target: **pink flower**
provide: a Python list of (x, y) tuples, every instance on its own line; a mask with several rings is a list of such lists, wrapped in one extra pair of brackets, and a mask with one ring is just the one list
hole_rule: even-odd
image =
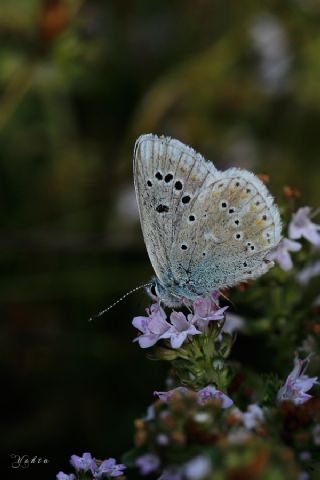
[(301, 360), (297, 357), (295, 357), (294, 362), (294, 367), (287, 379), (285, 383), (278, 392), (277, 397), (278, 401), (283, 401), (288, 400), (292, 401), (295, 405), (299, 405), (304, 403), (312, 397), (310, 394), (304, 393), (311, 389), (314, 385), (318, 383), (318, 377), (309, 377), (304, 374), (308, 366), (309, 362), (309, 357), (304, 360)]
[(219, 296), (219, 292), (213, 292), (211, 295), (197, 298), (193, 303), (193, 307), (194, 313), (192, 317), (192, 321), (202, 332), (207, 328), (209, 321), (216, 320), (222, 320), (224, 317), (224, 312), (228, 307), (219, 308), (216, 302), (217, 302)]
[(218, 399), (221, 401), (222, 407), (223, 409), (228, 408), (233, 404), (233, 402), (231, 398), (230, 398), (222, 392), (217, 389), (213, 386), (212, 385), (208, 385), (208, 386), (198, 391), (198, 400), (200, 404), (204, 404), (204, 403), (213, 399)]
[(123, 464), (117, 464), (115, 459), (114, 458), (111, 458), (104, 460), (96, 470), (94, 473), (94, 480), (99, 480), (103, 478), (112, 478), (122, 476), (124, 472), (123, 471), (127, 467)]
[(93, 473), (96, 468), (96, 464), (95, 461), (90, 453), (86, 452), (87, 453), (83, 453), (82, 457), (76, 455), (72, 455), (70, 459), (70, 464), (74, 467), (76, 471), (81, 471), (85, 472), (89, 471)]
[(188, 335), (197, 335), (202, 333), (193, 325), (191, 315), (188, 316), (188, 320), (182, 312), (177, 312), (173, 311), (170, 316), (170, 320), (172, 325), (169, 330), (164, 333), (161, 338), (166, 338), (170, 339), (171, 347), (175, 349), (180, 348), (183, 343), (186, 339)]
[(289, 225), (289, 238), (294, 239), (298, 239), (302, 237), (306, 238), (309, 242), (317, 246), (320, 246), (320, 226), (310, 221), (310, 217), (311, 211), (310, 207), (303, 207), (298, 210), (293, 216), (291, 221)]
[(267, 257), (268, 260), (274, 260), (278, 262), (280, 267), (285, 271), (288, 271), (292, 269), (293, 263), (289, 252), (294, 252), (299, 251), (302, 247), (300, 243), (286, 238), (283, 238), (275, 249), (268, 254)]
[(160, 461), (159, 457), (155, 454), (151, 453), (147, 453), (137, 458), (135, 464), (139, 467), (140, 473), (143, 477), (144, 476), (148, 475), (158, 469), (160, 465)]
[(154, 395), (158, 397), (161, 401), (166, 402), (173, 396), (177, 393), (179, 393), (182, 395), (186, 395), (189, 391), (189, 389), (185, 387), (179, 387), (175, 388), (166, 392), (154, 391)]
[[(198, 403), (201, 405), (208, 401), (215, 399), (220, 399), (221, 403), (223, 409), (228, 408), (234, 403), (229, 397), (212, 385), (208, 385), (208, 386), (196, 392), (197, 394)], [(165, 392), (161, 392), (155, 391), (154, 395), (158, 396), (161, 401), (165, 402), (169, 401), (171, 397), (177, 393), (179, 393), (182, 395), (186, 395), (187, 393), (192, 391), (185, 387), (178, 387), (170, 391)]]
[(150, 306), (152, 307), (146, 309), (148, 316), (138, 316), (133, 319), (132, 324), (143, 334), (139, 336), (133, 341), (138, 341), (141, 348), (147, 348), (153, 346), (160, 338), (164, 338), (163, 335), (172, 327), (166, 320), (166, 315), (163, 309), (161, 308), (159, 303), (156, 303)]

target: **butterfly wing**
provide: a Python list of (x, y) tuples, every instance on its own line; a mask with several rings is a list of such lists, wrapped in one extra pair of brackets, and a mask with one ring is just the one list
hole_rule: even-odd
[(181, 205), (186, 205), (196, 195), (200, 188), (206, 188), (212, 181), (217, 170), (199, 154), (179, 141), (166, 137), (159, 137), (155, 135), (150, 134), (139, 137), (135, 145), (134, 158), (134, 179), (142, 229), (147, 250), (153, 267), (159, 279), (165, 286), (174, 281), (181, 282), (186, 281), (186, 276), (178, 272), (178, 277), (172, 278), (172, 249), (180, 227)]
[(281, 234), (281, 224), (278, 210), (264, 184), (253, 174), (244, 170), (230, 169), (224, 172), (217, 171), (213, 165), (193, 150), (176, 140), (149, 135), (144, 135), (137, 140), (135, 149), (134, 164), (135, 183), (143, 233), (150, 259), (159, 280), (174, 295), (192, 299), (206, 292), (226, 286), (231, 286), (241, 281), (259, 276), (270, 268), (273, 263), (266, 263), (265, 256), (279, 242)]
[[(272, 197), (263, 183), (253, 174), (247, 171), (233, 168), (216, 174), (214, 182), (207, 187), (200, 190), (190, 207), (180, 213), (182, 221), (173, 246), (172, 251), (174, 256), (172, 260), (177, 269), (181, 267), (173, 260), (179, 257), (178, 253), (185, 242), (189, 251), (184, 267), (188, 271), (190, 284), (199, 295), (209, 291), (227, 286), (232, 286), (244, 280), (256, 278), (266, 272), (274, 263), (266, 261), (266, 254), (279, 243), (281, 236), (281, 222), (279, 212), (275, 205)], [(190, 218), (192, 218), (192, 228), (190, 228)], [(174, 276), (179, 274), (173, 271)]]

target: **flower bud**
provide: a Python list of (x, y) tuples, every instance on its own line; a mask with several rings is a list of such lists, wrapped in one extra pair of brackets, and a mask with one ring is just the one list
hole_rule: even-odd
[(157, 359), (162, 360), (171, 361), (176, 359), (179, 355), (179, 351), (177, 350), (172, 349), (163, 347), (155, 347), (153, 351), (154, 355)]

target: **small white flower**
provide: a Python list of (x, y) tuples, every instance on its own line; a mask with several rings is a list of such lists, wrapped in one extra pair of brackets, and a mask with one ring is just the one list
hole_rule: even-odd
[(301, 243), (285, 238), (283, 238), (280, 242), (275, 249), (274, 249), (267, 255), (267, 259), (273, 261), (271, 260), (276, 260), (282, 270), (287, 271), (291, 270), (293, 266), (293, 263), (289, 252), (294, 252), (299, 251), (302, 247)]
[(226, 319), (222, 330), (223, 332), (231, 334), (237, 331), (238, 331), (242, 330), (245, 324), (243, 317), (240, 316), (232, 313), (227, 312), (226, 315)]
[(261, 423), (264, 421), (264, 414), (262, 409), (256, 404), (252, 404), (247, 407), (247, 412), (243, 413), (243, 423), (246, 428), (250, 430), (251, 429), (255, 428)]
[(208, 421), (210, 417), (209, 417), (208, 413), (204, 412), (197, 412), (194, 416), (194, 420), (198, 423), (204, 423)]
[(289, 238), (294, 240), (303, 237), (307, 240), (314, 245), (319, 246), (320, 244), (320, 226), (310, 221), (311, 211), (311, 207), (303, 207), (298, 210), (293, 216), (291, 221), (289, 225)]
[(202, 480), (206, 478), (211, 471), (211, 463), (209, 459), (203, 455), (199, 455), (191, 460), (185, 464), (184, 470), (184, 474), (187, 480)]
[(160, 465), (160, 461), (159, 457), (155, 454), (151, 453), (147, 453), (137, 458), (135, 463), (136, 465), (139, 469), (142, 476), (148, 475), (158, 469)]
[(165, 434), (162, 433), (157, 435), (156, 440), (158, 444), (164, 446), (169, 444), (169, 437)]

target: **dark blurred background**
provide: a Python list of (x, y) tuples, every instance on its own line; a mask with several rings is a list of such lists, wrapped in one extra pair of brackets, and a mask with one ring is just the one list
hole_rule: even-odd
[(90, 315), (111, 303), (128, 290), (149, 280), (152, 272), (142, 238), (134, 195), (132, 173), (132, 154), (135, 137), (148, 132), (171, 135), (196, 148), (220, 168), (239, 166), (270, 175), (270, 188), (277, 195), (284, 184), (296, 186), (302, 191), (303, 204), (320, 205), (320, 3), (316, 0), (257, 1), (181, 0), (166, 1), (130, 0), (0, 0), (0, 181), (1, 337), (0, 366), (2, 377), (1, 411), (3, 415), (1, 441), (7, 460), (11, 453), (36, 455), (49, 458), (51, 463), (46, 468), (30, 467), (32, 478), (53, 478), (60, 469), (69, 471), (68, 458), (73, 453), (92, 452), (97, 458), (117, 457), (132, 445), (133, 420), (144, 413), (155, 389), (164, 389), (166, 366), (145, 360), (145, 354), (132, 340), (136, 333), (131, 325), (132, 316), (142, 314), (148, 302), (142, 291), (132, 296), (94, 323), (87, 322)]

